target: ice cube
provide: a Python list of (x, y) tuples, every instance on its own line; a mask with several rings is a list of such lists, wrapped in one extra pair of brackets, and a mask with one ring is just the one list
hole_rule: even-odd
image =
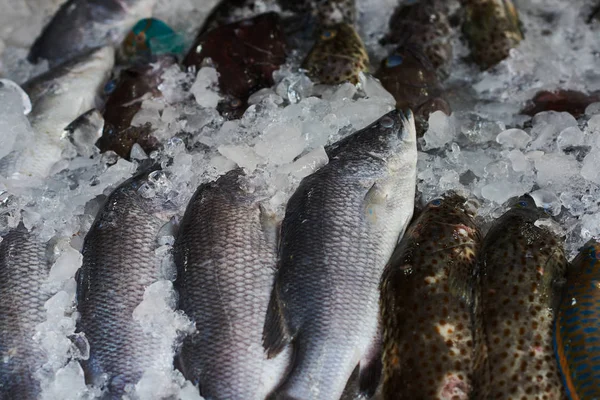
[(259, 162), (263, 162), (256, 154), (252, 148), (246, 144), (242, 144), (240, 145), (222, 145), (218, 147), (219, 153), (239, 166), (246, 169), (250, 172), (254, 171)]
[(529, 171), (531, 168), (530, 163), (526, 156), (519, 150), (514, 149), (508, 153), (508, 157), (511, 161), (513, 170), (517, 172), (522, 172)]
[(311, 174), (323, 166), (327, 164), (329, 160), (326, 152), (323, 146), (319, 146), (313, 150), (292, 163), (281, 168), (281, 173), (290, 173), (296, 177), (301, 179)]
[(586, 107), (585, 112), (586, 115), (588, 116), (592, 116), (598, 114), (600, 114), (600, 102), (597, 102), (590, 104)]
[(481, 193), (484, 198), (499, 204), (503, 203), (512, 197), (521, 195), (530, 189), (525, 185), (520, 183), (511, 182), (505, 179), (495, 181), (486, 185), (481, 188)]
[(535, 202), (537, 206), (543, 208), (552, 215), (556, 216), (560, 213), (562, 208), (560, 199), (556, 195), (555, 193), (549, 190), (545, 189), (541, 189), (530, 193)]
[(563, 150), (571, 146), (578, 146), (584, 144), (584, 135), (582, 131), (576, 126), (572, 126), (574, 127), (569, 127), (565, 129), (561, 132), (557, 138), (557, 144), (559, 149)]
[(190, 90), (190, 91), (195, 97), (196, 101), (200, 106), (214, 109), (222, 98), (218, 93), (218, 74), (215, 68), (209, 67), (203, 67), (198, 71), (196, 79)]
[(587, 180), (595, 183), (600, 185), (600, 150), (594, 149), (584, 158), (583, 163), (581, 170), (581, 174), (583, 178)]
[(577, 120), (570, 114), (565, 112), (545, 111), (535, 115), (532, 122), (533, 126), (531, 130), (531, 135), (535, 138), (531, 144), (531, 149), (548, 151), (552, 150), (553, 144), (560, 132), (569, 127), (577, 127)]
[(275, 165), (281, 165), (292, 161), (297, 155), (301, 153), (305, 145), (305, 141), (299, 128), (293, 125), (276, 123), (268, 126), (257, 142), (254, 147), (255, 153), (264, 158), (269, 162)]
[(429, 116), (429, 124), (428, 129), (424, 135), (425, 145), (424, 149), (427, 150), (442, 147), (455, 138), (455, 128), (454, 119), (452, 116), (448, 116), (441, 111), (436, 111)]
[(531, 140), (531, 136), (524, 131), (516, 128), (512, 128), (504, 131), (498, 134), (495, 141), (505, 147), (512, 148), (524, 149)]
[(574, 177), (579, 174), (579, 166), (576, 160), (569, 156), (558, 154), (546, 154), (535, 160), (535, 167), (537, 171), (537, 183), (542, 187), (553, 184), (563, 186), (569, 185)]
[(70, 246), (67, 246), (52, 266), (50, 270), (49, 277), (49, 281), (60, 282), (72, 278), (82, 264), (83, 257), (81, 253)]
[(595, 114), (597, 115), (592, 116), (588, 122), (587, 125), (587, 132), (591, 133), (592, 134), (600, 134), (600, 114)]

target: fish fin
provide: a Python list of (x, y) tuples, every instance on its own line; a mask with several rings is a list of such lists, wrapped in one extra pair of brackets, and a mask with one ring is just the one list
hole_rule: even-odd
[(275, 357), (292, 341), (288, 331), (280, 305), (276, 286), (274, 286), (270, 299), (266, 316), (263, 332), (263, 346), (267, 353), (267, 357), (271, 359)]
[(371, 186), (371, 187), (365, 196), (363, 204), (365, 217), (370, 222), (374, 224), (378, 222), (380, 215), (385, 215), (383, 211), (387, 202), (388, 195), (383, 185), (377, 182)]
[(367, 398), (370, 398), (375, 395), (380, 382), (383, 368), (382, 361), (381, 327), (378, 327), (376, 334), (373, 338), (369, 347), (363, 358), (360, 362), (359, 379), (359, 391), (361, 395)]
[(259, 203), (260, 217), (260, 221), (262, 228), (263, 233), (267, 242), (279, 248), (280, 232), (281, 226), (281, 222), (278, 217), (276, 213), (268, 210), (264, 205), (265, 204)]

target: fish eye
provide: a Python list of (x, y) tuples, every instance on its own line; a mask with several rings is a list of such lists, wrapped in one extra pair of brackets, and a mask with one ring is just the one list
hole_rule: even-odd
[(232, 99), (230, 102), (230, 106), (234, 108), (237, 108), (241, 106), (242, 102), (238, 99)]
[(143, 32), (141, 32), (135, 36), (136, 41), (140, 43), (144, 43), (146, 40), (146, 34)]
[(441, 205), (442, 201), (441, 199), (435, 199), (430, 202), (431, 205), (437, 207)]
[(325, 30), (321, 35), (321, 39), (326, 40), (330, 39), (336, 36), (336, 31), (332, 30)]
[(393, 122), (392, 118), (385, 116), (387, 117), (382, 118), (380, 122), (381, 126), (387, 128), (389, 128), (393, 126), (394, 124), (394, 120)]
[(116, 87), (116, 83), (114, 79), (112, 79), (106, 83), (103, 89), (105, 94), (110, 94), (114, 91)]
[(516, 205), (519, 207), (524, 208), (528, 206), (528, 202), (526, 201), (521, 201)]
[(388, 68), (392, 68), (402, 64), (403, 60), (403, 57), (399, 55), (395, 54), (390, 56), (386, 59), (386, 67)]

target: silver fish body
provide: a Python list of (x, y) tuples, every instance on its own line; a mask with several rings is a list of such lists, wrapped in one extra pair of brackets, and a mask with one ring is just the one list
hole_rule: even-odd
[(156, 0), (69, 0), (61, 6), (33, 44), (27, 59), (35, 63), (43, 59), (49, 62), (51, 68), (74, 58), (91, 49), (109, 45), (117, 45), (121, 43), (129, 31), (138, 20), (150, 17)]
[(278, 399), (339, 399), (354, 369), (360, 364), (360, 390), (373, 390), (379, 380), (376, 371), (380, 369), (378, 321), (379, 281), (383, 270), (399, 238), (403, 233), (413, 213), (416, 173), (416, 136), (412, 112), (406, 117), (395, 109), (367, 127), (327, 148), (330, 163), (304, 179), (288, 203), (281, 231), (280, 264), (265, 328), (265, 346), (272, 356), (291, 342), (294, 354), (294, 362), (286, 379), (274, 397)]
[(133, 319), (133, 311), (142, 302), (145, 288), (161, 278), (161, 257), (155, 253), (159, 231), (165, 223), (165, 209), (160, 195), (154, 198), (143, 198), (142, 192), (153, 173), (132, 178), (121, 185), (110, 195), (85, 238), (83, 249), (83, 263), (78, 275), (77, 299), (78, 309), (81, 316), (78, 325), (78, 332), (84, 332), (90, 346), (90, 357), (83, 364), (87, 382), (97, 386), (104, 386), (106, 390), (105, 397), (113, 399), (122, 398), (126, 385), (135, 385), (145, 370), (155, 362), (155, 352), (161, 340), (146, 332), (139, 323)]
[(63, 151), (68, 141), (65, 129), (81, 115), (96, 107), (96, 99), (109, 76), (114, 64), (114, 50), (108, 46), (85, 54), (24, 84), (23, 88), (31, 98), (32, 110), (28, 117), (36, 137), (22, 149), (15, 150), (0, 161), (0, 174), (8, 178), (34, 177), (44, 178), (50, 175), (56, 163), (62, 159)]
[(0, 244), (0, 301), (2, 305), (0, 311), (0, 398), (9, 399), (36, 400), (40, 393), (40, 385), (35, 376), (36, 371), (42, 366), (46, 359), (46, 354), (33, 339), (36, 332), (36, 325), (44, 322), (46, 318), (44, 304), (50, 296), (41, 289), (48, 277), (49, 267), (46, 256), (46, 245), (40, 242), (21, 225), (4, 235)]
[(196, 324), (197, 332), (184, 340), (178, 362), (185, 376), (199, 386), (201, 394), (205, 399), (230, 399), (263, 400), (281, 380), (287, 366), (288, 358), (285, 353), (273, 360), (268, 360), (262, 345), (262, 333), (276, 266), (276, 225), (274, 219), (261, 209), (259, 194), (245, 191), (246, 178), (241, 170), (233, 170), (215, 181), (201, 186), (190, 202), (182, 222), (175, 245), (175, 260), (178, 267), (176, 286), (179, 291), (180, 307)]

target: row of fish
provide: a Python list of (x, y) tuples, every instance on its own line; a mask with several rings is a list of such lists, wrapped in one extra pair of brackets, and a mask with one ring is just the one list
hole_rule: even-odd
[[(416, 137), (413, 118), (394, 110), (369, 126), (326, 148), (332, 162), (304, 180), (289, 202), (280, 235), (277, 221), (261, 206), (266, 194), (246, 188), (251, 178), (235, 169), (211, 183), (200, 186), (191, 200), (181, 222), (174, 245), (179, 306), (196, 324), (197, 332), (185, 338), (175, 364), (197, 386), (206, 399), (262, 399), (275, 390), (274, 398), (339, 398), (355, 368), (360, 364), (361, 388), (373, 393), (378, 384), (378, 304), (380, 275), (396, 243), (412, 217), (416, 174)], [(107, 398), (121, 398), (155, 360), (157, 339), (131, 317), (143, 297), (145, 288), (161, 277), (161, 258), (155, 254), (158, 236), (175, 210), (163, 196), (145, 198), (143, 188), (163, 172), (156, 169), (128, 180), (109, 196), (86, 237), (83, 246), (83, 263), (77, 278), (78, 332), (84, 333), (89, 345), (89, 358), (82, 363), (88, 383), (105, 389)], [(37, 345), (22, 338), (31, 338), (36, 325), (44, 321), (43, 305), (46, 299), (39, 289), (48, 271), (45, 245), (37, 244), (35, 236), (20, 226), (0, 241), (1, 271), (9, 272), (1, 283), (7, 306), (3, 313), (2, 346), (5, 359), (1, 369), (3, 398), (35, 399), (40, 390), (35, 374), (44, 362), (44, 355), (33, 352)]]
[[(484, 239), (474, 219), (477, 206), (453, 192), (430, 202), (412, 222), (416, 166), (416, 135), (413, 118), (394, 110), (367, 127), (326, 148), (332, 162), (305, 178), (290, 199), (280, 230), (277, 221), (262, 205), (267, 193), (252, 186), (251, 178), (238, 169), (199, 187), (188, 206), (177, 232), (174, 248), (180, 309), (196, 323), (196, 332), (184, 339), (175, 363), (206, 399), (339, 399), (356, 372), (359, 393), (384, 399), (567, 398), (594, 399), (598, 394), (595, 361), (597, 357), (597, 267), (599, 243), (590, 241), (569, 268), (559, 238), (535, 222), (550, 217), (527, 195), (511, 201), (510, 209), (494, 223)], [(161, 258), (155, 252), (158, 237), (176, 211), (166, 198), (144, 196), (144, 186), (151, 184), (162, 171), (153, 170), (126, 181), (109, 196), (86, 237), (83, 248), (83, 264), (77, 278), (78, 331), (84, 333), (90, 345), (89, 358), (82, 362), (88, 383), (105, 388), (107, 398), (121, 398), (155, 360), (156, 338), (131, 317), (149, 285), (161, 277)], [(31, 338), (37, 324), (45, 321), (43, 285), (48, 272), (47, 248), (21, 226), (3, 237), (0, 248), (2, 294), (7, 305), (0, 315), (2, 338), (1, 392), (4, 398), (36, 398), (40, 388), (35, 375), (45, 358)]]
[[(63, 128), (76, 118), (92, 109), (104, 110), (104, 123), (95, 118), (91, 133), (102, 132), (102, 139), (97, 142), (102, 151), (112, 150), (127, 158), (133, 144), (137, 142), (147, 151), (155, 150), (159, 144), (152, 136), (150, 126), (132, 128), (130, 122), (140, 106), (142, 98), (158, 97), (161, 71), (180, 60), (185, 68), (201, 68), (209, 59), (218, 71), (221, 100), (217, 108), (225, 118), (240, 118), (248, 105), (248, 97), (259, 89), (273, 86), (272, 73), (286, 61), (290, 42), (299, 36), (315, 42), (302, 64), (314, 81), (330, 84), (346, 81), (357, 82), (359, 72), (370, 70), (369, 56), (357, 31), (357, 9), (354, 1), (275, 2), (286, 15), (282, 16), (272, 12), (240, 20), (241, 11), (257, 8), (251, 0), (223, 1), (211, 14), (192, 44), (162, 22), (151, 17), (155, 0), (103, 1), (70, 0), (61, 7), (33, 45), (29, 55), (29, 61), (47, 60), (52, 70), (29, 84), (28, 93), (54, 94), (51, 103), (62, 116), (49, 118), (42, 103), (35, 108), (30, 118), (38, 135), (36, 142), (44, 146), (44, 161), (34, 156), (42, 149), (23, 151), (36, 154), (14, 155), (2, 161), (3, 176), (29, 176), (44, 177), (61, 167), (55, 165), (64, 149), (59, 144)], [(376, 75), (397, 100), (399, 109), (410, 108), (414, 110), (419, 134), (424, 132), (428, 115), (437, 109), (450, 114), (450, 109), (443, 97), (439, 77), (446, 75), (452, 63), (452, 6), (438, 0), (424, 0), (399, 7), (390, 20), (390, 31), (384, 42), (397, 47), (383, 62)], [(517, 14), (510, 0), (463, 1), (459, 10), (464, 10), (464, 31), (472, 45), (476, 60), (484, 67), (489, 67), (504, 58), (521, 37)], [(108, 84), (114, 91), (105, 106), (94, 97), (106, 82), (116, 60), (124, 66), (135, 64), (121, 72), (118, 80)], [(87, 85), (71, 90), (67, 82), (85, 75)], [(107, 47), (122, 46), (116, 55)], [(492, 57), (487, 55), (491, 48), (498, 53)], [(67, 92), (71, 105), (64, 101)], [(185, 47), (191, 48), (184, 57)]]

